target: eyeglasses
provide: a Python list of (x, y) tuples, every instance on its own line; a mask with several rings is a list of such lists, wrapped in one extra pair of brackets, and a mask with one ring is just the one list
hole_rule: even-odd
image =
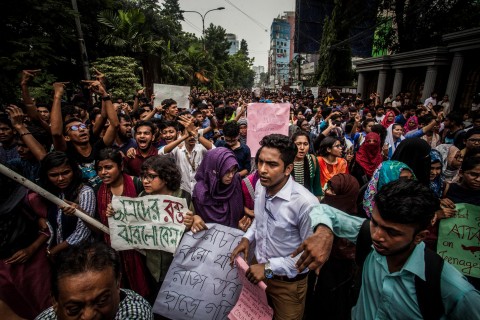
[(333, 148), (340, 148), (340, 149), (344, 147), (340, 144), (336, 144), (338, 145), (333, 145)]
[(475, 144), (480, 144), (480, 139), (469, 138), (468, 140), (467, 138), (467, 141), (472, 143)]
[(145, 173), (143, 174), (142, 174), (140, 178), (142, 179), (140, 180), (146, 180), (147, 182), (151, 182), (156, 178), (160, 176), (157, 174), (153, 174)]
[(67, 134), (70, 130), (73, 131), (77, 131), (81, 129), (85, 129), (88, 127), (84, 124), (79, 124), (81, 125), (73, 125), (66, 130)]

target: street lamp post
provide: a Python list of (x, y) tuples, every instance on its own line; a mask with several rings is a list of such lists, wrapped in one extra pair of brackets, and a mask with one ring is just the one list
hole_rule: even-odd
[(205, 51), (205, 18), (208, 13), (212, 11), (220, 10), (224, 10), (226, 8), (224, 7), (219, 7), (217, 8), (206, 11), (203, 15), (199, 12), (197, 11), (187, 10), (183, 10), (179, 11), (182, 13), (191, 12), (196, 13), (200, 15), (202, 20), (202, 28), (203, 46)]

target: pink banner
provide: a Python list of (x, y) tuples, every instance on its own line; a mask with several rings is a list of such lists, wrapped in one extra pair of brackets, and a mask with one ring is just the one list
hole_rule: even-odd
[(250, 282), (245, 276), (246, 271), (249, 267), (247, 263), (238, 255), (235, 260), (238, 271), (238, 274), (243, 286), (240, 296), (236, 304), (229, 314), (227, 319), (234, 320), (271, 320), (273, 317), (273, 310), (268, 304), (265, 289), (266, 291), (266, 286), (263, 281), (256, 285)]
[(290, 107), (290, 103), (275, 104), (277, 103), (254, 103), (248, 105), (247, 118), (248, 123), (247, 140), (247, 144), (251, 151), (251, 156), (255, 157), (256, 153), (260, 147), (259, 143), (264, 136), (274, 133), (288, 135), (289, 121)]

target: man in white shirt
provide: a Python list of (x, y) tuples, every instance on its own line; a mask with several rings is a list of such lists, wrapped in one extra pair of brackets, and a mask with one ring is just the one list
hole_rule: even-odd
[(298, 257), (292, 258), (290, 255), (298, 245), (311, 234), (309, 213), (318, 203), (317, 198), (301, 185), (294, 181), (290, 174), (293, 168), (293, 162), (298, 148), (289, 141), (288, 137), (280, 134), (271, 134), (262, 139), (257, 165), (260, 178), (255, 190), (255, 220), (231, 255), (232, 264), (237, 255), (242, 252), (248, 258), (248, 249), (251, 242), (255, 241), (255, 256), (256, 260), (247, 271), (247, 278), (254, 283), (265, 281), (267, 285), (267, 296), (274, 311), (274, 318), (278, 320), (301, 320), (303, 316), (307, 289), (307, 281), (308, 269), (299, 274), (295, 266)]
[(430, 97), (425, 100), (424, 102), (424, 106), (428, 106), (429, 103), (432, 103), (432, 107), (433, 106), (437, 105), (437, 94), (436, 92), (432, 92)]
[(172, 154), (178, 167), (179, 167), (182, 176), (181, 183), (181, 189), (191, 194), (196, 183), (195, 176), (197, 170), (206, 152), (215, 147), (212, 143), (203, 136), (203, 129), (195, 128), (192, 117), (184, 118), (179, 120), (180, 124), (184, 125), (185, 127), (184, 133), (177, 139), (162, 147), (158, 152), (159, 155)]

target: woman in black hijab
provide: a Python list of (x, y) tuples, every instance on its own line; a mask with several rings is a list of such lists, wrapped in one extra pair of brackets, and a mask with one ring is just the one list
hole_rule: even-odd
[(418, 180), (427, 186), (429, 186), (430, 180), (430, 171), (431, 161), (430, 154), (431, 148), (429, 144), (425, 140), (418, 138), (409, 138), (411, 139), (406, 139), (401, 142), (396, 149), (391, 159), (402, 162), (408, 165), (413, 171), (417, 179)]

